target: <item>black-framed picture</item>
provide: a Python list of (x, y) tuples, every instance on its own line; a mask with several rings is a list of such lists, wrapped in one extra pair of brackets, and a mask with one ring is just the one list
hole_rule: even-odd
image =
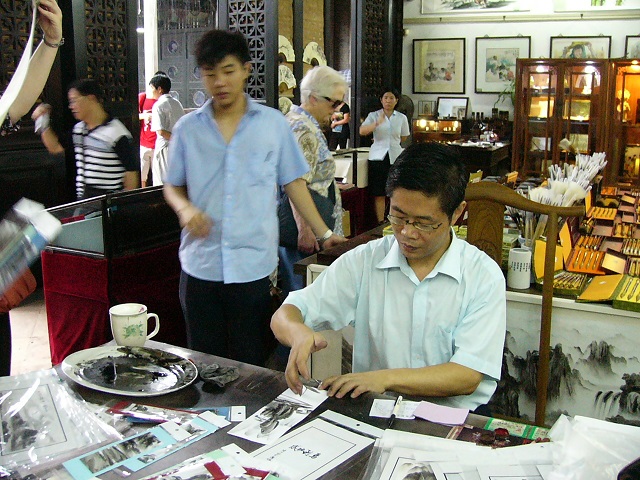
[(517, 58), (530, 58), (531, 37), (518, 36), (520, 37), (476, 37), (476, 64), (475, 93), (502, 93), (515, 79)]
[(640, 34), (635, 36), (626, 36), (625, 45), (625, 57), (631, 59), (640, 59)]
[(558, 36), (550, 38), (550, 58), (592, 58), (603, 59), (610, 58), (611, 40), (611, 36), (594, 36), (570, 37)]
[(413, 93), (450, 93), (463, 94), (465, 90), (465, 38), (459, 38), (444, 39), (413, 40)]

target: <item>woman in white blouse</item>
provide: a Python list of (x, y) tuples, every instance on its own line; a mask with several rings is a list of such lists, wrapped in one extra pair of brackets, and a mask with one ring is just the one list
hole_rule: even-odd
[(369, 153), (368, 176), (368, 184), (369, 192), (375, 199), (376, 216), (379, 223), (384, 222), (386, 205), (386, 196), (385, 187), (390, 165), (393, 164), (402, 151), (401, 143), (407, 139), (410, 133), (407, 117), (402, 113), (395, 111), (400, 95), (398, 90), (386, 86), (379, 97), (383, 108), (370, 113), (362, 124), (359, 131), (360, 135), (367, 136), (373, 133), (373, 143)]

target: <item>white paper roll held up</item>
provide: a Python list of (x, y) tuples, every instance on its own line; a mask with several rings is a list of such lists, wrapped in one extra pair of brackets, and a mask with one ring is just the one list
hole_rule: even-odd
[(514, 289), (527, 289), (530, 287), (531, 275), (531, 263), (532, 253), (530, 249), (526, 248), (512, 248), (509, 252), (507, 278), (507, 287)]

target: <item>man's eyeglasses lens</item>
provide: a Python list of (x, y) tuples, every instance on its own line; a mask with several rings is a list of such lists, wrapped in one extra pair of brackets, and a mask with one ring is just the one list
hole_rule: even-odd
[(332, 104), (332, 106), (334, 109), (338, 107), (342, 102), (342, 100), (334, 100), (329, 97), (323, 96), (324, 99)]
[(425, 232), (431, 232), (437, 230), (442, 224), (442, 222), (437, 224), (426, 224), (418, 222), (409, 222), (405, 219), (400, 218), (389, 214), (387, 217), (389, 221), (392, 225), (404, 227), (406, 225), (410, 225), (419, 230)]

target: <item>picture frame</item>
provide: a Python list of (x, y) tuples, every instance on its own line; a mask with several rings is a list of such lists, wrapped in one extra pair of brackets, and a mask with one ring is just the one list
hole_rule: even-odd
[(516, 78), (516, 58), (530, 58), (531, 36), (517, 36), (515, 37), (476, 37), (475, 71), (475, 93), (502, 93)]
[(626, 36), (625, 45), (625, 58), (634, 59), (640, 59), (640, 35), (636, 35), (634, 36)]
[(434, 116), (436, 112), (436, 100), (420, 100), (418, 103), (418, 116)]
[(591, 59), (598, 58), (610, 58), (611, 44), (611, 36), (552, 36), (550, 39), (550, 58), (587, 58)]
[(486, 0), (483, 2), (477, 2), (473, 0), (421, 0), (420, 11), (422, 15), (443, 17), (441, 16), (471, 16), (495, 13), (518, 12), (528, 12), (530, 9), (530, 0)]
[(414, 39), (413, 44), (413, 93), (442, 93), (465, 94), (465, 38), (448, 38), (446, 39)]
[(629, 14), (629, 10), (636, 10), (640, 9), (640, 0), (624, 0), (623, 2), (609, 1), (594, 2), (590, 0), (552, 0), (553, 8), (554, 12), (560, 13), (569, 12), (577, 12), (584, 13), (595, 12), (607, 14), (621, 14), (619, 15)]

